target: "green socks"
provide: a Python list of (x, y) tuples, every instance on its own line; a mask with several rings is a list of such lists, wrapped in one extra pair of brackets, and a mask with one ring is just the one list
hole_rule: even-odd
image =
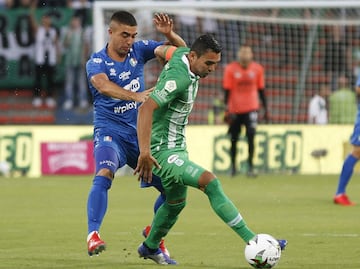
[(226, 195), (223, 191), (220, 181), (217, 179), (215, 179), (206, 186), (205, 190), (205, 194), (208, 196), (211, 206), (217, 215), (235, 231), (246, 243), (255, 236), (255, 233), (250, 230), (247, 226), (245, 222), (237, 209), (232, 202)]
[(155, 215), (152, 225), (151, 231), (147, 238), (146, 237), (145, 244), (151, 249), (157, 249), (162, 238), (166, 236), (166, 235), (170, 229), (175, 223), (181, 210), (185, 207), (186, 201), (176, 204), (169, 204), (166, 202), (158, 209)]
[[(256, 236), (248, 227), (237, 209), (229, 198), (225, 194), (222, 189), (221, 183), (218, 179), (214, 179), (205, 187), (205, 194), (208, 196), (211, 206), (217, 215), (239, 235), (246, 243)], [(151, 249), (157, 249), (162, 238), (165, 237), (168, 232), (175, 223), (181, 210), (185, 207), (186, 202), (175, 204), (168, 204), (166, 201), (156, 212), (152, 225), (151, 231), (144, 243)]]

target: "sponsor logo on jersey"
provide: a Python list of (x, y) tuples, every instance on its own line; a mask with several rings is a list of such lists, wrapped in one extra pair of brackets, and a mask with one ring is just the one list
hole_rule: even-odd
[(118, 106), (114, 107), (114, 113), (117, 114), (121, 114), (125, 113), (125, 112), (130, 110), (137, 109), (137, 103), (134, 101), (127, 103), (126, 104), (122, 106)]
[(177, 87), (176, 82), (175, 80), (168, 80), (170, 81), (166, 81), (164, 88), (166, 90), (169, 92), (171, 92), (175, 90), (176, 90)]
[(114, 64), (114, 62), (111, 62), (105, 61), (105, 64), (109, 66), (113, 66)]
[(178, 155), (176, 154), (172, 154), (174, 155), (169, 156), (167, 160), (167, 161), (169, 164), (173, 163), (178, 166), (182, 166), (184, 164), (184, 160), (180, 159)]
[(121, 73), (120, 72), (119, 79), (121, 79), (123, 81), (129, 79), (131, 75), (131, 71), (129, 70), (130, 71), (125, 71)]
[(116, 69), (114, 68), (110, 68), (109, 73), (110, 71), (109, 76), (116, 76)]
[(103, 60), (100, 58), (93, 58), (93, 62), (98, 64), (102, 63)]
[(157, 88), (154, 92), (160, 99), (165, 100), (168, 94), (165, 90), (161, 89), (163, 90), (159, 90)]
[(149, 43), (149, 41), (147, 40), (142, 40), (143, 44), (148, 45)]
[(135, 58), (131, 58), (129, 61), (130, 65), (134, 67), (137, 65), (137, 60)]
[(136, 92), (140, 89), (140, 85), (139, 78), (137, 78), (132, 80), (131, 80), (129, 84), (125, 85), (123, 88), (130, 91), (135, 92)]

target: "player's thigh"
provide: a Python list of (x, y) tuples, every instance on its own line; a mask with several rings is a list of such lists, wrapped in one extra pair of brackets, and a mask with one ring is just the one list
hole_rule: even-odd
[(241, 130), (242, 121), (241, 114), (235, 114), (234, 118), (230, 125), (229, 124), (228, 134), (230, 134), (232, 140), (238, 140), (239, 135)]
[(156, 158), (160, 165), (162, 169), (154, 169), (154, 173), (162, 179), (162, 183), (165, 190), (172, 186), (176, 186), (181, 185), (194, 187), (199, 189), (199, 179), (205, 170), (204, 168), (189, 160), (187, 152), (175, 152), (167, 151), (161, 153), (156, 156)]
[(114, 134), (107, 130), (97, 129), (94, 135), (94, 155), (96, 163), (95, 162), (96, 168), (96, 172), (103, 168), (110, 169), (114, 174), (118, 169), (126, 164), (126, 153), (120, 142), (118, 137)]
[(352, 153), (353, 155), (359, 159), (360, 157), (360, 122), (357, 121), (354, 126), (353, 132), (350, 138), (350, 141), (353, 146)]
[(123, 152), (126, 154), (126, 164), (132, 168), (134, 169), (136, 168), (139, 154), (139, 150), (138, 143), (137, 139), (129, 141), (123, 140), (122, 140), (120, 144)]
[(246, 127), (246, 132), (247, 136), (251, 135), (255, 135), (257, 124), (258, 126), (258, 112), (256, 111), (252, 111), (248, 113), (244, 116), (244, 124)]

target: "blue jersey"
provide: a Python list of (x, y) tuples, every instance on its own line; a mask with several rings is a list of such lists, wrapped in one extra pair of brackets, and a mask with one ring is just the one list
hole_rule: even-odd
[[(360, 102), (358, 102), (358, 110), (357, 117), (357, 121), (360, 121)], [(359, 75), (357, 80), (356, 83), (356, 87), (360, 87), (360, 75)]]
[(107, 46), (99, 52), (93, 53), (86, 65), (87, 76), (89, 83), (89, 88), (93, 96), (94, 108), (94, 129), (107, 128), (120, 135), (122, 134), (131, 135), (136, 134), (137, 112), (139, 104), (134, 101), (129, 101), (112, 98), (101, 94), (90, 82), (91, 77), (97, 74), (104, 73), (108, 76), (109, 80), (127, 90), (134, 92), (139, 92), (144, 91), (145, 87), (144, 74), (144, 64), (149, 60), (155, 58), (154, 49), (164, 43), (151, 40), (138, 41), (134, 43), (127, 56), (123, 62), (116, 62), (107, 55)]
[[(354, 127), (353, 132), (351, 136), (350, 141), (352, 145), (360, 146), (360, 103), (358, 103), (358, 109), (356, 118)], [(360, 87), (360, 76), (359, 76), (356, 83), (356, 87)]]

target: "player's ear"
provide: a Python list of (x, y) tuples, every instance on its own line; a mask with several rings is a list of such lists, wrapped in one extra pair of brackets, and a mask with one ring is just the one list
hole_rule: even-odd
[(188, 55), (188, 56), (190, 63), (197, 60), (198, 57), (195, 51), (190, 51)]

